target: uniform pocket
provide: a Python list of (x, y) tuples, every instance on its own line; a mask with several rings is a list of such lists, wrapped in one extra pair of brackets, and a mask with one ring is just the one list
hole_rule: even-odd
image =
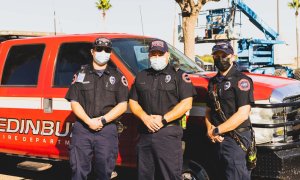
[(106, 91), (114, 92), (118, 90), (116, 85), (114, 84), (107, 83), (104, 88)]
[(80, 82), (79, 88), (80, 90), (85, 91), (93, 90), (94, 88), (94, 84), (92, 83), (85, 84), (81, 83)]
[(74, 173), (75, 172), (77, 171), (76, 167), (78, 166), (76, 166), (77, 160), (77, 155), (76, 157), (77, 153), (76, 150), (76, 146), (71, 144), (69, 146), (69, 157), (70, 167)]
[(176, 90), (176, 86), (175, 83), (170, 83), (172, 82), (168, 83), (161, 83), (158, 89), (166, 91), (175, 91)]
[(220, 93), (222, 94), (218, 96), (222, 99), (235, 99), (235, 96), (233, 92), (229, 91), (223, 91), (223, 93)]
[(143, 83), (137, 83), (136, 86), (138, 97), (140, 103), (146, 105), (144, 104), (151, 103), (149, 102), (151, 98), (150, 93), (151, 86), (149, 84)]
[(168, 133), (168, 137), (174, 138), (177, 139), (182, 139), (183, 134), (183, 130), (182, 130), (181, 126), (175, 125), (173, 126), (166, 127)]
[(151, 86), (145, 83), (138, 83), (136, 84), (137, 90), (138, 90), (142, 92), (145, 91), (149, 91), (151, 87), (149, 87)]

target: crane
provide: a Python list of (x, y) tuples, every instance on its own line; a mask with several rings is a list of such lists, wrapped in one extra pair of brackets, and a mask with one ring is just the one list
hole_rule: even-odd
[[(236, 40), (238, 48), (237, 52), (238, 58), (237, 63), (241, 70), (257, 73), (279, 75), (283, 75), (280, 73), (285, 73), (289, 77), (294, 77), (293, 71), (291, 68), (280, 65), (276, 65), (274, 62), (274, 45), (281, 44), (285, 44), (285, 42), (279, 39), (279, 34), (260, 18), (257, 13), (241, 0), (231, 0), (231, 7), (227, 8), (214, 9), (203, 12), (200, 12), (199, 16), (206, 15), (206, 25), (198, 25), (195, 32), (201, 32), (195, 35), (195, 43), (210, 43), (220, 41), (227, 41)], [(265, 39), (257, 38), (245, 38), (241, 37), (241, 33), (236, 29), (241, 28), (241, 16), (242, 12), (249, 20), (249, 21), (265, 35)], [(182, 35), (180, 30), (181, 26), (181, 22), (180, 21), (179, 30), (179, 40), (182, 40)], [(198, 30), (202, 28), (205, 29), (204, 33)]]

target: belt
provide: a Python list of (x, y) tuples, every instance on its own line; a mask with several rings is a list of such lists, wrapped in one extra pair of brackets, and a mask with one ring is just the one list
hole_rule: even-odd
[(176, 121), (173, 121), (164, 126), (164, 127), (175, 126), (180, 125), (180, 124), (179, 120), (174, 120)]
[(239, 133), (242, 133), (250, 130), (250, 127), (241, 127), (235, 130), (236, 131)]
[[(144, 124), (140, 124), (138, 127), (138, 132), (144, 134), (153, 134), (149, 132), (147, 128)], [(180, 125), (180, 121), (178, 120), (174, 120), (176, 121), (173, 121), (164, 126), (163, 128), (173, 126), (178, 126)]]

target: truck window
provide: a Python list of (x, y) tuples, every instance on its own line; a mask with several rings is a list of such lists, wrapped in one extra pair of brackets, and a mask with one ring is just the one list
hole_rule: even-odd
[(10, 49), (5, 63), (3, 75), (2, 76), (1, 85), (33, 85), (31, 86), (37, 85), (38, 80), (38, 76), (41, 62), (45, 47), (45, 45), (43, 44), (36, 44), (34, 45), (24, 45), (12, 46)]
[[(116, 54), (131, 70), (134, 74), (147, 68), (149, 68), (150, 64), (149, 65), (148, 50), (148, 45), (151, 39), (112, 39), (112, 41), (113, 49)], [(199, 67), (196, 63), (191, 60), (173, 46), (169, 45), (170, 60), (170, 64), (172, 64), (175, 68), (179, 68), (189, 73), (193, 73), (205, 71)]]
[(61, 45), (59, 51), (56, 63), (55, 70), (54, 83), (54, 87), (67, 87), (71, 84), (73, 76), (80, 68), (82, 65), (86, 64), (91, 63), (92, 57), (90, 50), (92, 49), (92, 43), (88, 42), (77, 42), (73, 43), (65, 43)]

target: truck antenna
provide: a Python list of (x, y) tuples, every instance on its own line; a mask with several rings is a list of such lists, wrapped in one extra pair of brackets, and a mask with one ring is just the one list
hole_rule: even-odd
[(141, 21), (142, 33), (143, 37), (144, 35), (144, 30), (143, 25), (143, 21), (141, 9), (141, 6), (139, 6), (140, 12)]
[(55, 5), (55, 0), (51, 1), (53, 2), (53, 16), (54, 20), (53, 18), (54, 22), (54, 35), (56, 36), (57, 35), (56, 26), (56, 18)]

